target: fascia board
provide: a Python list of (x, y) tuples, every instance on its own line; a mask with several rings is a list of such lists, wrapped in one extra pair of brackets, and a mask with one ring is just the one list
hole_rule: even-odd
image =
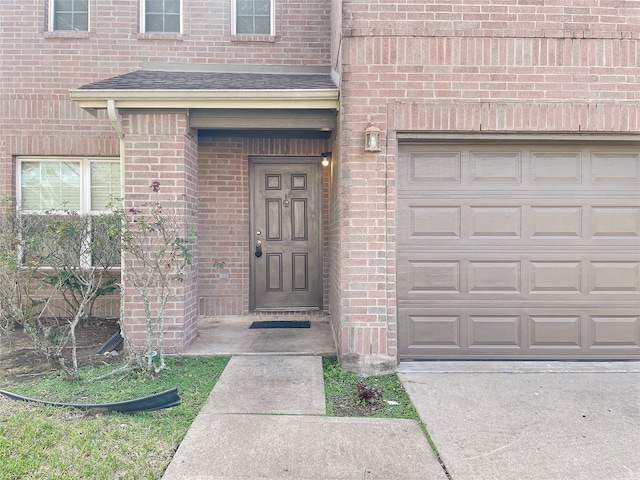
[(70, 93), (72, 100), (77, 101), (83, 109), (107, 109), (107, 100), (115, 100), (118, 108), (236, 108), (240, 109), (253, 108), (293, 108), (338, 109), (338, 89), (323, 89), (305, 90), (301, 89), (273, 90), (135, 90), (113, 89), (108, 90), (72, 89)]

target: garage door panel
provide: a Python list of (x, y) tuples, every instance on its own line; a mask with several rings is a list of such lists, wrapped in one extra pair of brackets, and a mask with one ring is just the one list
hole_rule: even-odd
[(586, 148), (582, 146), (554, 148), (522, 145), (518, 147), (474, 146), (468, 148), (440, 145), (427, 152), (420, 146), (406, 146), (402, 149), (398, 174), (398, 185), (402, 191), (416, 190), (427, 185), (433, 190), (465, 190), (470, 187), (482, 190), (495, 189), (498, 185), (501, 189), (518, 191), (524, 187), (562, 186), (567, 191), (580, 191), (607, 188), (613, 183), (640, 185), (640, 154), (632, 148), (612, 148), (600, 147)]
[(640, 148), (636, 146), (557, 144), (536, 145), (514, 144), (401, 145), (398, 168), (397, 245), (397, 280), (400, 357), (410, 358), (640, 358), (640, 174)]
[(628, 239), (636, 241), (640, 238), (640, 206), (625, 206), (615, 205), (609, 206), (597, 205), (591, 207), (589, 214), (590, 216), (587, 228), (589, 238), (593, 240), (601, 239), (618, 240), (624, 240)]
[(468, 276), (468, 293), (472, 295), (475, 294), (496, 294), (509, 295), (522, 294), (522, 280), (521, 276), (522, 266), (520, 261), (483, 261), (471, 260), (467, 262)]
[(604, 315), (597, 308), (592, 312), (577, 312), (548, 309), (500, 309), (481, 307), (457, 309), (455, 315), (448, 309), (411, 308), (399, 310), (400, 323), (399, 338), (404, 347), (404, 358), (453, 358), (462, 359), (503, 358), (524, 359), (528, 358), (571, 359), (612, 356), (612, 358), (632, 358), (640, 354), (640, 316), (630, 314), (630, 310), (621, 310), (617, 315)]
[(640, 316), (636, 315), (604, 315), (595, 315), (590, 317), (591, 326), (590, 349), (609, 348), (617, 348), (624, 349), (628, 347), (633, 348), (640, 348)]
[(553, 151), (543, 152), (534, 152), (531, 153), (530, 166), (530, 178), (532, 183), (537, 185), (554, 184), (572, 184), (579, 185), (582, 181), (583, 163), (582, 152), (557, 152)]
[(461, 176), (462, 168), (460, 151), (448, 151), (446, 152), (432, 152), (416, 153), (412, 155), (410, 162), (406, 164), (407, 170), (405, 176), (404, 183), (419, 184), (456, 184), (461, 182)]
[(518, 184), (522, 183), (522, 154), (518, 151), (507, 152), (487, 151), (469, 151), (469, 182), (473, 184), (483, 183)]
[(461, 341), (460, 336), (463, 331), (460, 327), (460, 315), (452, 315), (448, 312), (440, 314), (436, 312), (430, 314), (417, 313), (415, 314), (408, 313), (406, 317), (406, 335), (409, 348), (422, 347), (430, 349), (441, 349), (456, 350), (461, 347)]
[(520, 315), (472, 314), (468, 314), (469, 344), (469, 349), (476, 349), (497, 348), (504, 349), (521, 349), (522, 335), (521, 331), (522, 327), (522, 320)]
[(545, 245), (555, 242), (565, 246), (570, 244), (587, 246), (602, 245), (622, 246), (627, 245), (637, 245), (640, 241), (640, 203), (630, 204), (629, 200), (617, 199), (554, 198), (547, 194), (544, 201), (518, 198), (495, 200), (490, 204), (485, 200), (481, 202), (476, 198), (449, 199), (401, 198), (398, 214), (398, 239), (402, 246), (429, 244), (442, 244), (495, 245), (497, 240), (502, 244), (525, 245)]
[(529, 346), (531, 350), (550, 349), (565, 349), (571, 351), (581, 349), (583, 342), (581, 328), (583, 324), (582, 317), (574, 314), (564, 315), (555, 314), (557, 315), (529, 315)]
[(608, 261), (593, 261), (589, 263), (590, 271), (590, 276), (589, 293), (598, 295), (605, 294), (640, 294), (640, 262)]
[(614, 254), (597, 254), (589, 251), (580, 256), (573, 254), (532, 254), (525, 251), (507, 253), (496, 251), (482, 254), (461, 250), (456, 252), (420, 253), (398, 253), (398, 281), (397, 288), (400, 301), (430, 301), (444, 296), (454, 298), (458, 301), (471, 300), (488, 296), (496, 300), (511, 300), (515, 297), (524, 301), (556, 301), (560, 295), (568, 301), (591, 301), (595, 302), (612, 301), (640, 302), (640, 261), (617, 261), (618, 256)]
[(582, 262), (578, 261), (565, 261), (531, 261), (529, 264), (529, 293), (534, 294), (551, 294), (576, 295), (581, 294), (583, 282), (583, 273)]
[(443, 259), (439, 260), (408, 260), (405, 265), (406, 269), (403, 272), (406, 282), (407, 293), (411, 292), (419, 294), (432, 294), (436, 293), (457, 294), (461, 294), (461, 288), (460, 261), (452, 260)]
[(528, 211), (530, 218), (525, 223), (528, 227), (526, 235), (533, 240), (543, 240), (555, 239), (570, 240), (574, 241), (583, 239), (583, 207), (579, 205), (559, 205), (557, 201), (554, 206), (535, 205), (531, 205)]
[(598, 152), (591, 153), (591, 160), (590, 179), (593, 184), (608, 183), (623, 183), (640, 184), (640, 154), (636, 153)]
[(468, 214), (467, 225), (469, 226), (468, 237), (473, 240), (480, 238), (490, 237), (503, 239), (507, 238), (512, 239), (520, 239), (522, 235), (522, 207), (518, 205), (470, 205), (467, 212)]

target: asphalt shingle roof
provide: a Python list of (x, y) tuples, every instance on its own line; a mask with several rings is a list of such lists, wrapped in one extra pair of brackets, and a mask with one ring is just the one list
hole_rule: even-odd
[(140, 70), (106, 79), (101, 80), (81, 86), (80, 89), (89, 90), (232, 90), (269, 90), (292, 89), (335, 89), (336, 87), (329, 75), (316, 74), (244, 73), (198, 72), (183, 72)]

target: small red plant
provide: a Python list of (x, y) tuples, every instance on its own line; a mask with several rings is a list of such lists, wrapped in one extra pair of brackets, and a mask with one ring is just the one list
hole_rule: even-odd
[(371, 403), (378, 399), (381, 393), (381, 390), (368, 386), (364, 381), (360, 381), (357, 386), (359, 399), (367, 403)]

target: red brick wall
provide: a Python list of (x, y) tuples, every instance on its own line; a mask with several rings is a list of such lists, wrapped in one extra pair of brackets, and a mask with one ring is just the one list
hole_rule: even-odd
[(70, 100), (68, 91), (84, 84), (139, 69), (143, 62), (165, 62), (213, 64), (326, 65), (329, 61), (330, 39), (329, 0), (276, 0), (276, 37), (231, 37), (230, 0), (184, 0), (184, 32), (180, 34), (139, 33), (138, 1), (90, 0), (90, 32), (47, 32), (46, 11), (49, 0), (3, 0), (0, 4), (0, 141), (0, 196), (12, 192), (14, 178), (6, 173), (12, 155), (117, 155), (118, 143), (105, 112), (101, 112), (98, 119), (93, 118)]
[[(125, 137), (125, 155), (124, 174), (125, 196), (124, 208), (127, 213), (132, 207), (146, 212), (149, 204), (158, 202), (162, 207), (164, 215), (179, 228), (178, 235), (183, 238), (191, 238), (193, 242), (188, 248), (196, 261), (185, 269), (184, 281), (172, 284), (173, 292), (165, 313), (165, 346), (168, 352), (180, 351), (195, 339), (197, 324), (197, 268), (198, 250), (197, 237), (189, 233), (197, 229), (197, 137), (189, 130), (186, 112), (178, 113), (134, 113), (122, 115), (122, 124)], [(143, 345), (145, 338), (145, 314), (140, 293), (135, 289), (127, 272), (133, 271), (125, 266), (124, 275), (125, 294), (124, 301), (125, 325), (132, 341), (138, 345)], [(156, 193), (150, 186), (157, 181), (161, 187)], [(154, 316), (159, 305), (152, 294)]]
[[(199, 314), (204, 315), (240, 315), (249, 313), (249, 257), (250, 253), (249, 210), (249, 155), (280, 156), (311, 156), (320, 158), (320, 153), (330, 150), (329, 141), (320, 139), (254, 138), (209, 138), (201, 141), (199, 146), (198, 183), (199, 204), (198, 209), (198, 234), (199, 256), (198, 276)], [(323, 214), (324, 248), (327, 248), (328, 188), (329, 169), (324, 169)], [(326, 295), (329, 265), (326, 257), (323, 265), (324, 291)], [(222, 269), (214, 268), (214, 261), (224, 262), (226, 266)], [(328, 297), (326, 296), (323, 303), (327, 305)], [(226, 274), (228, 278), (222, 278), (220, 274)]]
[[(613, 0), (582, 0), (505, 2), (501, 0), (448, 1), (444, 0), (423, 1), (356, 0), (343, 3), (341, 55), (341, 153), (337, 167), (335, 197), (340, 199), (342, 206), (332, 224), (332, 241), (339, 242), (340, 264), (335, 283), (335, 316), (340, 317), (341, 354), (347, 365), (364, 372), (373, 364), (384, 365), (396, 356), (395, 269), (395, 174), (396, 132), (472, 132), (636, 133), (640, 132), (640, 2)], [(363, 154), (363, 131), (372, 118), (383, 131), (383, 151), (378, 154)]]
[[(104, 110), (95, 119), (70, 100), (68, 91), (84, 84), (141, 68), (143, 62), (170, 62), (200, 64), (325, 65), (330, 62), (330, 0), (276, 0), (276, 36), (231, 36), (231, 0), (184, 0), (183, 34), (139, 33), (139, 1), (90, 0), (90, 32), (50, 32), (47, 25), (47, 0), (3, 0), (0, 4), (0, 162), (0, 197), (15, 194), (15, 155), (103, 156), (117, 157), (120, 151), (118, 138)], [(179, 115), (150, 116), (140, 115), (129, 117), (123, 118), (127, 136), (126, 167), (127, 198), (129, 202), (148, 199), (148, 186), (152, 178), (162, 182), (162, 194), (185, 195), (194, 206), (196, 197), (197, 155), (196, 139), (191, 137)], [(247, 267), (239, 260), (247, 252), (246, 247), (240, 254), (237, 247), (247, 240), (238, 234), (216, 252), (206, 251), (202, 258), (220, 258), (228, 263), (231, 282), (226, 286), (215, 284), (223, 301), (214, 303), (221, 313), (240, 313), (248, 311), (248, 289), (239, 294), (233, 283), (239, 278), (246, 283)], [(184, 285), (170, 313), (174, 318), (167, 327), (172, 331), (169, 341), (178, 348), (194, 339), (196, 325), (190, 322), (198, 308), (195, 266), (191, 272), (194, 283)], [(236, 223), (237, 211), (232, 208), (215, 210), (215, 227), (228, 218)], [(133, 309), (133, 292), (128, 288), (126, 300), (133, 324), (143, 317), (142, 311)], [(265, 153), (261, 142), (242, 146), (240, 156), (246, 162), (247, 152)], [(219, 271), (211, 271), (210, 262), (202, 261), (204, 289)], [(247, 193), (245, 185), (238, 203), (245, 203), (238, 208), (246, 214)], [(317, 155), (328, 148), (316, 149), (299, 148), (300, 153)], [(183, 334), (178, 317), (184, 314), (188, 320)], [(207, 292), (202, 304), (203, 309), (210, 311), (207, 302), (211, 295)], [(239, 178), (246, 183), (246, 164)], [(222, 176), (221, 183), (233, 183)], [(287, 153), (277, 149), (268, 153)]]

